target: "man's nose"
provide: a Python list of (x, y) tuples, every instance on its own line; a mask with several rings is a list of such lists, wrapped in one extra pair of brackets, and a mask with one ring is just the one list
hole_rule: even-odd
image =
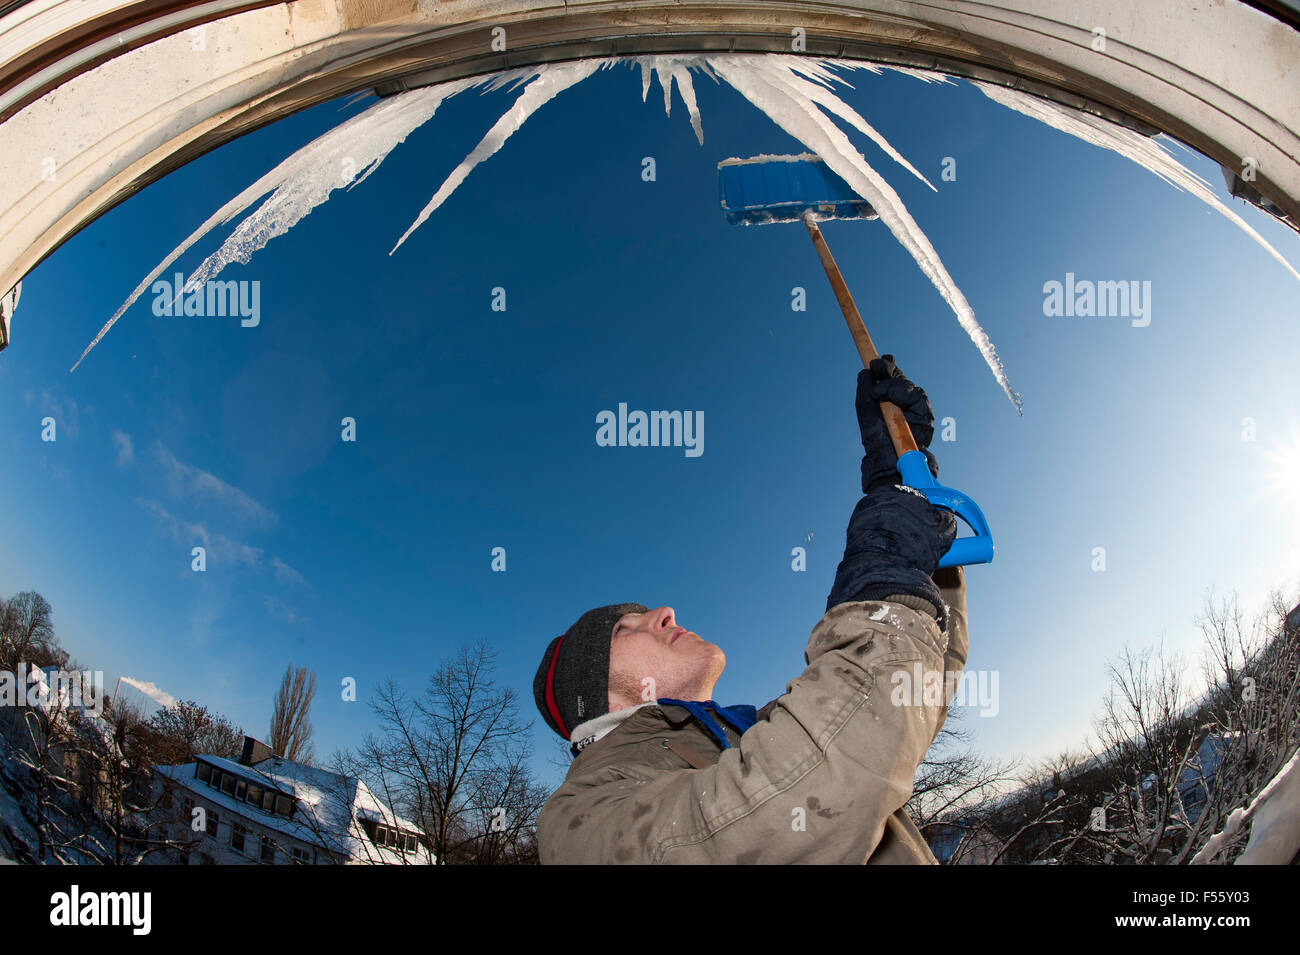
[(650, 615), (654, 629), (660, 632), (668, 628), (676, 626), (675, 613), (672, 607), (664, 606), (652, 611)]

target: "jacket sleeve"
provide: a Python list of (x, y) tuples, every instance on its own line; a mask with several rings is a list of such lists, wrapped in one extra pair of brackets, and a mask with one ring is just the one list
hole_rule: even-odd
[[(946, 639), (946, 648), (944, 657), (945, 685), (950, 693), (955, 692), (957, 682), (961, 680), (969, 650), (967, 619), (966, 590), (963, 566), (938, 569), (932, 578), (939, 588), (947, 613), (947, 619), (944, 635)], [(947, 715), (948, 705), (943, 705), (940, 730)]]
[[(948, 665), (960, 670), (966, 647), (951, 647), (932, 616), (892, 600), (844, 602), (830, 609), (813, 630), (806, 652), (807, 668), (767, 710), (767, 714), (710, 768), (664, 772), (640, 765), (606, 767), (604, 778), (575, 805), (576, 813), (561, 811), (543, 822), (568, 829), (564, 861), (676, 863), (835, 863), (864, 861), (878, 845), (887, 819), (910, 798), (915, 770), (940, 729), (945, 712), (941, 679)], [(958, 570), (951, 593), (965, 588)], [(937, 681), (940, 692), (925, 692)]]

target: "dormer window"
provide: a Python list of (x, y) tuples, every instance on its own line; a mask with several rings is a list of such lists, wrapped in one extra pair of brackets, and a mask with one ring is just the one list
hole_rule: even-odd
[(372, 841), (378, 846), (404, 853), (413, 853), (419, 851), (419, 839), (417, 834), (388, 825), (380, 823), (371, 823), (368, 827)]
[(234, 773), (222, 770), (202, 761), (197, 761), (195, 774), (197, 779), (242, 802), (246, 802), (265, 812), (292, 818), (295, 803), (293, 797), (282, 793), (277, 790), (247, 780)]

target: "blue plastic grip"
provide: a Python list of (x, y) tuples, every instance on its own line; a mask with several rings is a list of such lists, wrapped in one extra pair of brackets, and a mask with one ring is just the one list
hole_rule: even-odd
[(963, 520), (974, 532), (974, 536), (957, 538), (938, 563), (938, 567), (944, 567), (991, 562), (994, 554), (993, 538), (983, 513), (975, 502), (960, 491), (938, 484), (930, 472), (926, 458), (920, 451), (910, 451), (898, 458), (897, 465), (903, 484), (920, 492), (935, 506), (944, 508)]

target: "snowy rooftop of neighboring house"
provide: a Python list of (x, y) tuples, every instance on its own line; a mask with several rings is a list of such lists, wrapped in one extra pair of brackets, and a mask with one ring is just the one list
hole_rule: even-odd
[[(396, 815), (379, 801), (361, 780), (277, 757), (264, 759), (251, 766), (218, 756), (198, 754), (196, 761), (176, 766), (158, 766), (157, 772), (231, 813), (248, 819), (265, 828), (357, 858), (393, 863), (411, 862), (412, 858), (385, 846), (375, 846), (351, 820), (382, 821), (391, 826), (413, 832), (421, 831), (416, 825)], [(203, 782), (195, 776), (199, 760), (252, 783), (293, 795), (296, 803), (292, 819), (265, 811)], [(420, 860), (427, 859), (427, 853), (421, 847)]]

